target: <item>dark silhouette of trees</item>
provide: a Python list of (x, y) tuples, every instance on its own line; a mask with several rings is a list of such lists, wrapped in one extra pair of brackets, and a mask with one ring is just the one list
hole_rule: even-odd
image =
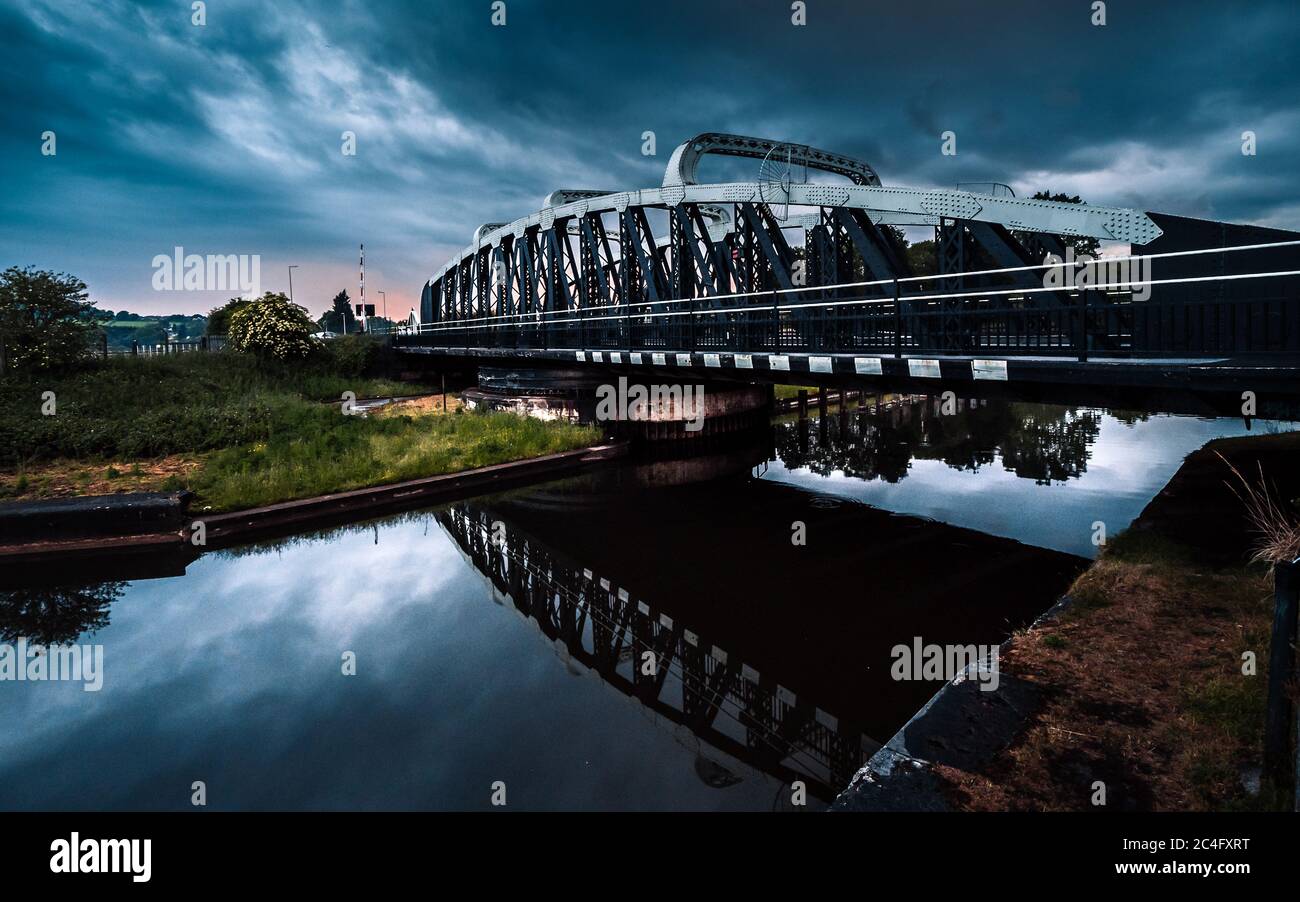
[(247, 298), (233, 298), (225, 304), (210, 311), (208, 315), (205, 330), (206, 335), (226, 336), (229, 332), (231, 319), (235, 313), (253, 302)]
[(124, 593), (126, 582), (104, 582), (99, 584), (15, 589), (0, 592), (0, 640), (11, 642), (24, 637), (33, 644), (52, 645), (72, 643), (84, 633), (96, 631), (108, 625), (110, 605)]
[(331, 303), (331, 309), (321, 316), (318, 323), (322, 331), (328, 331), (338, 333), (344, 333), (346, 323), (346, 332), (350, 335), (359, 331), (359, 325), (352, 308), (352, 304), (347, 291), (343, 290), (334, 297)]
[(953, 469), (974, 471), (999, 459), (1007, 470), (1041, 484), (1077, 478), (1086, 472), (1090, 448), (1100, 432), (1100, 414), (1049, 405), (1002, 403), (962, 407), (951, 414), (940, 413), (940, 399), (919, 400), (863, 416), (851, 410), (844, 430), (838, 417), (831, 415), (825, 423), (788, 421), (775, 425), (774, 445), (779, 457), (789, 468), (804, 468), (823, 476), (838, 471), (852, 477), (896, 483), (906, 476), (912, 459), (941, 461)]

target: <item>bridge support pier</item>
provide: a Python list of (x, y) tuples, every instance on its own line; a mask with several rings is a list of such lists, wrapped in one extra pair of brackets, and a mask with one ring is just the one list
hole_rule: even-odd
[(463, 392), (465, 406), (470, 410), (506, 411), (547, 421), (593, 422), (595, 413), (595, 392), (603, 378), (589, 370), (521, 366), (479, 367), (478, 385)]

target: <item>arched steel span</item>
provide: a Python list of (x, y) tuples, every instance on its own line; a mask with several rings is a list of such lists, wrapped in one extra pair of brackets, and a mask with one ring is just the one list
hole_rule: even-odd
[[(664, 186), (697, 184), (696, 174), (700, 160), (708, 154), (764, 159), (773, 149), (783, 146), (781, 142), (758, 138), (718, 133), (707, 133), (699, 135), (677, 147), (670, 158), (663, 182)], [(846, 176), (856, 185), (880, 186), (881, 182), (874, 169), (868, 163), (853, 158), (804, 146), (792, 145), (794, 163), (829, 173)]]
[[(900, 248), (883, 225), (933, 225), (939, 230), (941, 272), (960, 272), (964, 256), (959, 245), (968, 241), (981, 245), (1000, 267), (1039, 264), (1047, 251), (1061, 251), (1059, 236), (1083, 236), (1145, 244), (1162, 233), (1146, 213), (1131, 209), (1059, 203), (964, 191), (884, 187), (870, 164), (840, 154), (758, 138), (710, 133), (695, 137), (674, 149), (661, 187), (626, 191), (564, 189), (550, 193), (543, 209), (509, 223), (486, 223), (475, 231), (473, 243), (445, 265), (424, 286), (419, 319), (423, 323), (617, 306), (795, 287), (795, 260), (802, 256), (803, 284), (814, 286), (896, 278), (911, 274)], [(699, 160), (710, 154), (761, 159), (775, 148), (785, 149), (790, 163), (848, 180), (837, 184), (797, 183), (788, 186), (788, 205), (813, 210), (780, 222), (764, 202), (761, 182), (696, 183)], [(794, 225), (806, 230), (802, 255), (791, 248), (783, 231)], [(668, 223), (657, 235), (651, 228), (651, 218)], [(1039, 281), (1030, 273), (1016, 276), (1027, 285)]]

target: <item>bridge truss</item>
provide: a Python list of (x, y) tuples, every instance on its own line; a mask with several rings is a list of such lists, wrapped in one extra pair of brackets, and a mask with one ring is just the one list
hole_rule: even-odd
[[(544, 208), (517, 221), (481, 225), (470, 244), (425, 283), (418, 322), (401, 343), (466, 347), (565, 348), (783, 352), (1086, 354), (1090, 351), (1149, 356), (1300, 353), (1300, 306), (1295, 279), (1228, 286), (1226, 282), (1181, 287), (1176, 303), (1133, 304), (1133, 282), (1093, 280), (1097, 290), (1073, 291), (1051, 286), (1043, 275), (1072, 239), (1091, 238), (1145, 245), (1163, 234), (1152, 215), (1130, 209), (1017, 198), (1008, 189), (932, 190), (882, 186), (874, 169), (863, 161), (817, 149), (734, 135), (704, 134), (681, 145), (672, 154), (661, 187), (630, 191), (558, 190), (547, 197)], [(708, 155), (762, 159), (758, 181), (698, 183), (699, 162)], [(898, 229), (909, 226), (933, 226), (938, 274), (914, 275)], [(806, 181), (809, 170), (837, 180), (836, 184)], [(792, 242), (789, 232), (802, 231), (802, 242)]]

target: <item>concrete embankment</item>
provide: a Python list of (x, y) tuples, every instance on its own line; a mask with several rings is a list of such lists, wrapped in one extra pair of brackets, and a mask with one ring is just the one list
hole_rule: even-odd
[(0, 505), (0, 564), (10, 573), (21, 566), (44, 566), (63, 559), (117, 553), (153, 552), (183, 544), (191, 496), (189, 492), (166, 493), (141, 492), (56, 499)]
[(33, 538), (48, 537), (63, 540), (98, 539), (116, 535), (135, 536), (172, 532), (182, 527), (191, 496), (184, 492), (170, 493), (138, 493), (43, 500), (0, 505), (0, 545), (6, 546), (27, 543)]
[[(874, 755), (833, 802), (832, 811), (946, 811), (951, 809), (941, 780), (934, 775), (935, 765), (969, 772), (984, 768), (1023, 730), (1026, 721), (1039, 706), (1042, 692), (1030, 682), (1003, 673), (995, 690), (986, 691), (979, 680), (965, 675), (945, 685)], [(1065, 598), (1045, 616), (1052, 616), (1069, 603)]]

